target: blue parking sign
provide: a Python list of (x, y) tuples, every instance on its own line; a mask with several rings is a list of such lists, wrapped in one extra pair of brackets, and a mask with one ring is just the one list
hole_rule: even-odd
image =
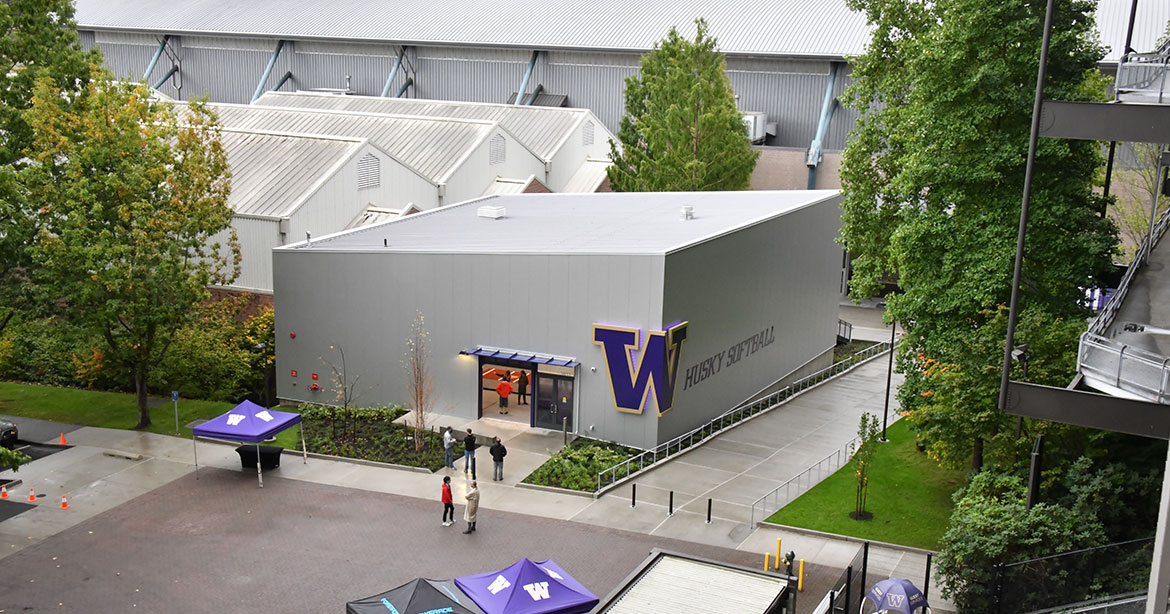
[(172, 392), (171, 390), (171, 400), (175, 402), (177, 402), (177, 401), (179, 397), (179, 393), (177, 390), (173, 390)]

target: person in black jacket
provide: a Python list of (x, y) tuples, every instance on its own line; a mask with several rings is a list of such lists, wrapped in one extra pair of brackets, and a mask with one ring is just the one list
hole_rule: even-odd
[(495, 437), (494, 442), (489, 451), (493, 460), (494, 466), (493, 481), (503, 481), (503, 460), (507, 453), (506, 449), (499, 437)]
[(463, 438), (464, 447), (465, 473), (470, 471), (473, 480), (476, 479), (475, 451), (478, 446), (476, 442), (476, 436), (472, 433), (472, 429), (468, 427), (466, 437)]

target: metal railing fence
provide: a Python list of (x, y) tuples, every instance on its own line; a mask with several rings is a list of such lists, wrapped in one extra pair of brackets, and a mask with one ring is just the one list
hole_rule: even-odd
[(1090, 324), (1086, 334), (1103, 336), (1114, 320), (1124, 300), (1136, 273), (1165, 232), (1170, 222), (1170, 207), (1163, 213), (1149, 235), (1143, 238), (1138, 250), (1117, 288), (1105, 306), (1097, 316)]
[(774, 407), (795, 395), (849, 370), (855, 366), (885, 352), (889, 343), (877, 343), (839, 362), (790, 384), (779, 390), (759, 399), (741, 404), (727, 411), (701, 426), (597, 473), (597, 495), (621, 481), (687, 449), (705, 442), (745, 420)]
[(851, 460), (858, 447), (859, 439), (855, 437), (840, 448), (753, 502), (751, 510), (751, 526), (755, 525), (757, 517), (762, 521), (837, 471)]
[(1167, 89), (1170, 84), (1167, 73), (1170, 66), (1170, 53), (1164, 44), (1163, 49), (1154, 52), (1142, 53), (1132, 52), (1124, 55), (1118, 67), (1115, 89), (1117, 99), (1124, 102), (1164, 103), (1170, 100), (1170, 93)]

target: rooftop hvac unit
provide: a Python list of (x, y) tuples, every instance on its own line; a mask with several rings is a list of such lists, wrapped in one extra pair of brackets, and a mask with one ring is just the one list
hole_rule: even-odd
[(766, 113), (760, 112), (743, 112), (743, 121), (746, 128), (749, 139), (753, 144), (763, 144), (767, 135), (767, 118)]
[(494, 206), (486, 205), (484, 206), (480, 206), (477, 210), (478, 217), (493, 219), (499, 219), (504, 217), (506, 212), (505, 207), (501, 206)]

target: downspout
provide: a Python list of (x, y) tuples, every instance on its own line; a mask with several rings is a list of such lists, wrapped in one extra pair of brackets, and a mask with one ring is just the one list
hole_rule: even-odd
[(810, 145), (807, 155), (806, 162), (808, 169), (808, 178), (807, 189), (811, 190), (815, 189), (816, 181), (816, 170), (822, 156), (823, 141), (826, 135), (838, 101), (833, 96), (834, 87), (841, 63), (837, 62), (832, 62), (816, 134)]
[(178, 66), (172, 66), (172, 68), (156, 83), (153, 86), (154, 89), (158, 89), (168, 80), (179, 70)]
[(279, 40), (261, 77), (250, 102), (254, 103), (264, 92), (264, 87), (268, 80), (285, 43), (285, 40)]
[(399, 89), (395, 95), (395, 98), (400, 98), (413, 83), (413, 78), (407, 78), (403, 85)]
[(164, 36), (160, 44), (149, 63), (145, 71), (142, 80), (147, 80), (155, 67), (166, 47), (170, 38), (170, 34)]
[(526, 105), (532, 105), (534, 101), (541, 92), (543, 92), (544, 88), (542, 84), (538, 84), (534, 89), (532, 93), (525, 100), (523, 104)]
[(521, 105), (525, 96), (528, 84), (534, 69), (534, 67), (540, 52), (539, 50), (534, 50), (518, 91), (514, 104), (517, 105)]
[(396, 76), (401, 66), (404, 54), (405, 47), (401, 47), (395, 61), (394, 65), (386, 81), (380, 96), (383, 97), (388, 97), (392, 82)]

